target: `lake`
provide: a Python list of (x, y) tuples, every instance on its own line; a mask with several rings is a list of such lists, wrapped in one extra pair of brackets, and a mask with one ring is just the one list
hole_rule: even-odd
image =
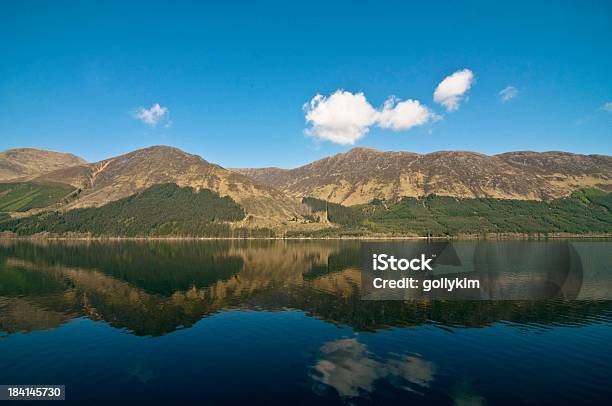
[[(360, 241), (246, 241), (0, 241), (0, 384), (66, 384), (66, 400), (79, 403), (199, 401), (203, 403), (244, 404), (354, 404), (391, 403), (480, 405), (489, 404), (605, 404), (612, 398), (612, 241), (475, 241), (441, 242), (411, 241), (370, 242)], [(439, 274), (476, 275), (482, 282), (482, 291), (465, 301), (445, 294), (431, 298), (421, 293), (398, 300), (375, 300), (369, 296), (364, 261), (371, 250), (434, 254)]]

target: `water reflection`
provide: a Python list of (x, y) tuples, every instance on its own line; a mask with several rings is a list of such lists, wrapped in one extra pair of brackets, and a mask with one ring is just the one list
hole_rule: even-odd
[(374, 388), (374, 383), (379, 380), (385, 379), (401, 388), (416, 391), (427, 389), (434, 378), (435, 368), (434, 364), (421, 358), (418, 354), (412, 355), (403, 355), (395, 358), (384, 360), (378, 360), (368, 349), (366, 345), (359, 342), (354, 339), (343, 339), (325, 343), (320, 349), (321, 356), (313, 369), (313, 376), (314, 380), (335, 389), (343, 397), (355, 397), (364, 393), (371, 393)]
[[(364, 286), (361, 272), (364, 249), (372, 244), (356, 241), (299, 241), (121, 242), (102, 242), (2, 241), (0, 245), (0, 332), (9, 333), (56, 328), (71, 319), (84, 316), (94, 320), (101, 320), (137, 335), (163, 335), (182, 328), (188, 328), (203, 318), (225, 309), (299, 309), (314, 317), (336, 324), (348, 325), (359, 331), (374, 331), (390, 327), (429, 324), (441, 326), (483, 326), (502, 321), (525, 324), (552, 325), (570, 325), (608, 322), (612, 308), (609, 301), (594, 300), (502, 301), (432, 301), (419, 297), (401, 301), (363, 301)], [(484, 273), (485, 290), (495, 298), (494, 292), (520, 290), (537, 281), (546, 282), (536, 289), (550, 289), (550, 299), (577, 299), (610, 296), (612, 284), (612, 251), (610, 242), (602, 241), (568, 243), (524, 242), (417, 242), (385, 243), (384, 250), (437, 253), (436, 274), (454, 274)], [(355, 388), (368, 389), (356, 383)], [(579, 267), (574, 263), (580, 257)]]

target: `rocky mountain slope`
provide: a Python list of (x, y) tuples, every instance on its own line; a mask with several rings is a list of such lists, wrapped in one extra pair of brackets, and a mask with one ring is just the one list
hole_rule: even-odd
[(30, 148), (20, 148), (18, 149), (12, 149), (0, 152), (0, 181), (4, 181), (33, 176), (60, 169), (70, 167), (77, 165), (86, 164), (86, 161), (74, 155), (67, 153), (56, 152)]
[(258, 225), (266, 225), (268, 221), (276, 223), (295, 217), (304, 208), (299, 201), (291, 198), (269, 186), (260, 184), (247, 177), (208, 162), (196, 155), (189, 154), (172, 147), (155, 146), (91, 164), (84, 164), (47, 173), (31, 179), (36, 182), (52, 182), (67, 183), (80, 190), (79, 197), (65, 207), (65, 209), (98, 206), (127, 197), (154, 185), (168, 183), (173, 183), (181, 187), (191, 187), (196, 190), (209, 189), (223, 196), (229, 196), (244, 208), (249, 216), (247, 221), (254, 222)]
[(456, 151), (443, 151), (426, 154), (419, 154), (407, 152), (385, 152), (364, 148), (355, 148), (347, 152), (322, 159), (298, 168), (287, 170), (276, 168), (244, 169), (233, 170), (250, 177), (255, 181), (269, 185), (296, 197), (310, 196), (345, 205), (352, 205), (370, 202), (374, 199), (397, 200), (402, 197), (415, 197), (433, 194), (460, 197), (485, 197), (527, 200), (547, 200), (567, 196), (578, 188), (593, 187), (612, 192), (612, 157), (607, 155), (583, 155), (561, 152), (512, 152), (491, 156), (472, 152)]

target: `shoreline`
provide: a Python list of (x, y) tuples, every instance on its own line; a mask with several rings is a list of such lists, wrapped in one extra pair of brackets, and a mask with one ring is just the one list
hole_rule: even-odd
[(366, 236), (360, 237), (356, 236), (318, 237), (202, 237), (188, 236), (166, 237), (138, 237), (104, 236), (95, 237), (87, 236), (43, 236), (39, 235), (25, 236), (14, 236), (0, 235), (0, 241), (20, 240), (33, 241), (211, 241), (222, 240), (229, 241), (252, 240), (267, 240), (271, 241), (275, 240), (290, 241), (338, 241), (342, 240), (349, 241), (383, 241), (387, 240), (408, 241), (473, 241), (480, 240), (484, 241), (523, 240), (530, 240), (534, 241), (547, 240), (554, 240), (575, 239), (580, 240), (603, 239), (612, 239), (612, 234), (568, 234), (542, 235), (515, 235), (505, 234), (503, 235), (471, 235), (449, 236), (432, 236), (428, 237), (420, 236)]

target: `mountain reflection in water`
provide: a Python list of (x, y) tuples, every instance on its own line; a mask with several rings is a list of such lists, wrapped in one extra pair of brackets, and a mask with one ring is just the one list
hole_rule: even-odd
[[(480, 372), (475, 370), (465, 378), (456, 372), (461, 355), (448, 353), (453, 341), (472, 357), (461, 368), (494, 368), (473, 346), (482, 343), (483, 350), (512, 336), (524, 357), (532, 350), (521, 346), (520, 334), (586, 328), (605, 328), (591, 337), (596, 348), (604, 337), (611, 337), (612, 301), (606, 300), (612, 292), (612, 242), (603, 241), (561, 242), (501, 241), (432, 242), (414, 241), (369, 243), (358, 241), (118, 241), (0, 241), (0, 355), (8, 354), (10, 343), (24, 343), (23, 333), (69, 331), (87, 320), (108, 326), (107, 337), (114, 329), (132, 337), (188, 339), (180, 333), (189, 330), (201, 338), (207, 333), (197, 327), (206, 325), (220, 334), (207, 340), (220, 340), (216, 350), (185, 344), (194, 357), (210, 363), (216, 353), (239, 357), (241, 370), (266, 364), (262, 378), (276, 380), (286, 385), (262, 396), (261, 401), (290, 401), (299, 395), (302, 402), (373, 401), (406, 400), (480, 404), (504, 394), (504, 388), (474, 383)], [(438, 274), (477, 273), (486, 268), (488, 294), (523, 292), (525, 285), (537, 280), (550, 293), (549, 300), (449, 301), (418, 298), (411, 300), (377, 301), (365, 300), (362, 276), (364, 246), (387, 252), (438, 253)], [(148, 385), (163, 379), (172, 380), (164, 369), (150, 365), (156, 358), (151, 355), (130, 363), (126, 373), (139, 384)], [(612, 358), (609, 353), (593, 360), (593, 373), (583, 378), (592, 400), (598, 401), (607, 391), (599, 387), (601, 363)], [(303, 371), (298, 377), (284, 371), (284, 361)], [(561, 254), (581, 259), (565, 270)], [(229, 400), (211, 387), (208, 400)], [(498, 364), (492, 374), (513, 374)], [(570, 397), (538, 399), (560, 403), (575, 397)], [(511, 391), (514, 402), (530, 401)], [(12, 371), (29, 377), (25, 366)], [(500, 278), (499, 270), (512, 272)], [(236, 397), (230, 403), (249, 399)], [(517, 384), (528, 378), (516, 377)]]
[[(3, 242), (1, 253), (0, 290), (0, 329), (6, 333), (52, 328), (70, 319), (83, 316), (108, 322), (114, 327), (126, 329), (137, 335), (161, 335), (192, 325), (202, 318), (222, 310), (237, 308), (280, 310), (289, 308), (301, 310), (313, 316), (333, 323), (346, 324), (358, 330), (370, 330), (427, 323), (456, 326), (483, 326), (500, 321), (523, 323), (560, 324), (587, 323), (612, 309), (608, 301), (483, 302), (377, 301), (361, 301), (360, 242), (226, 241), (204, 242), (20, 242)], [(609, 268), (610, 260), (600, 258), (606, 252), (611, 256), (608, 242), (586, 242), (586, 250), (605, 244), (597, 255)], [(429, 244), (422, 242), (403, 242), (415, 252), (426, 252)], [(503, 264), (496, 258), (496, 266), (516, 266), (516, 257)], [(612, 273), (608, 273), (606, 283), (600, 289), (609, 288)], [(504, 245), (517, 242), (495, 242), (495, 250)], [(603, 272), (597, 267), (587, 272)], [(463, 244), (479, 244), (458, 242), (460, 252)], [(539, 243), (519, 242), (527, 246)], [(482, 243), (475, 252), (484, 250)]]

